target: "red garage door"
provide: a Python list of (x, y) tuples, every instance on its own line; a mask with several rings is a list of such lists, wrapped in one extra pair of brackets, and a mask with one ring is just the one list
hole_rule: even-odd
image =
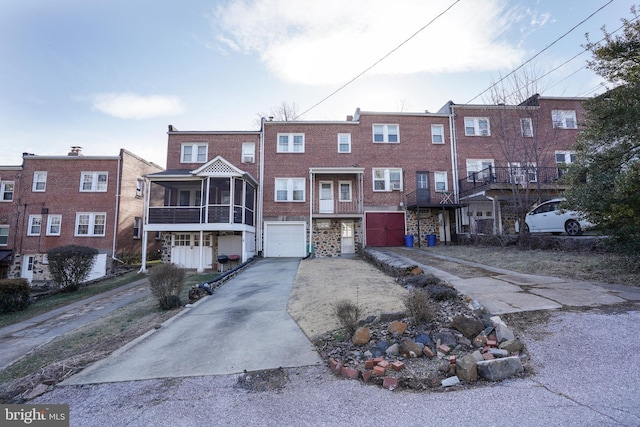
[(366, 246), (381, 247), (404, 246), (404, 234), (405, 230), (404, 217), (404, 213), (401, 212), (397, 213), (366, 213)]

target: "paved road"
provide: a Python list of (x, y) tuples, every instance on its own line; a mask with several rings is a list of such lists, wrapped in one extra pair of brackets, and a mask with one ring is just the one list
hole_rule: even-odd
[(0, 328), (0, 370), (5, 368), (36, 348), (49, 342), (57, 337), (87, 324), (123, 306), (140, 299), (150, 294), (147, 278), (145, 278), (107, 292), (102, 293), (53, 310), (22, 322), (2, 328)]

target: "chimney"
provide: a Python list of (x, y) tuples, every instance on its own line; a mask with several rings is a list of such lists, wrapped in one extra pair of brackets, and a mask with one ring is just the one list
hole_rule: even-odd
[(68, 154), (68, 156), (79, 156), (83, 155), (81, 153), (82, 147), (78, 146), (71, 146), (71, 150)]

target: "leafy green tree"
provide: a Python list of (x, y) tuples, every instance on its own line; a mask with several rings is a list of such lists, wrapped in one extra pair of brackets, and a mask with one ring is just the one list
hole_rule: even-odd
[(74, 245), (69, 245), (51, 249), (48, 253), (49, 270), (53, 279), (63, 292), (73, 292), (77, 290), (82, 282), (86, 280), (92, 268), (95, 261), (95, 256), (99, 253), (96, 249), (89, 247)]
[(632, 20), (623, 19), (623, 32), (617, 36), (603, 29), (605, 36), (601, 43), (588, 41), (586, 48), (591, 51), (593, 58), (588, 64), (590, 68), (610, 82), (612, 88), (603, 94), (590, 99), (583, 104), (585, 109), (585, 122), (576, 147), (576, 161), (568, 175), (572, 188), (566, 195), (570, 206), (585, 212), (588, 219), (611, 237), (611, 241), (618, 249), (631, 254), (640, 254), (640, 23), (636, 7), (631, 7), (631, 13), (635, 16)]

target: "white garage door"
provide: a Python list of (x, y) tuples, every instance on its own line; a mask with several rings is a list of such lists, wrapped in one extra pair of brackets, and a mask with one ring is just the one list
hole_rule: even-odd
[(265, 227), (264, 231), (265, 237), (265, 257), (302, 257), (306, 256), (306, 222), (265, 222)]

